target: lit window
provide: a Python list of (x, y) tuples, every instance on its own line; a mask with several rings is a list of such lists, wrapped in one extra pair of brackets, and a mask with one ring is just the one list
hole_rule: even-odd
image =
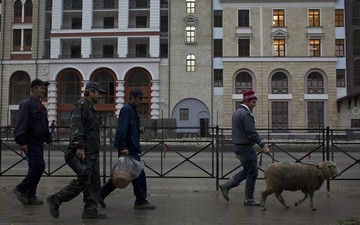
[(344, 25), (344, 10), (342, 9), (335, 9), (335, 26), (338, 27), (343, 27)]
[(273, 26), (276, 27), (284, 27), (285, 25), (285, 10), (281, 9), (274, 9), (273, 12)]
[(273, 42), (273, 56), (285, 56), (285, 40), (283, 39), (274, 39)]
[(195, 13), (195, 0), (186, 0), (186, 12), (189, 13)]
[(310, 28), (311, 27), (319, 27), (320, 25), (320, 10), (318, 9), (309, 9), (308, 16), (308, 20)]
[(336, 39), (335, 42), (335, 55), (338, 57), (344, 57), (345, 53), (344, 52), (344, 39)]
[(187, 57), (186, 62), (186, 71), (189, 72), (195, 72), (195, 56), (193, 54), (189, 54)]
[(223, 87), (223, 69), (214, 69), (214, 87)]
[(195, 43), (196, 41), (196, 27), (194, 26), (186, 26), (186, 38), (185, 42), (188, 43)]
[(320, 56), (321, 51), (319, 50), (321, 50), (320, 45), (320, 39), (310, 39), (309, 42), (309, 56), (313, 56), (317, 57)]
[(180, 120), (189, 120), (189, 109), (187, 108), (180, 108)]
[(324, 94), (324, 80), (322, 75), (318, 72), (312, 72), (312, 73), (308, 75), (307, 82), (307, 93), (310, 94)]

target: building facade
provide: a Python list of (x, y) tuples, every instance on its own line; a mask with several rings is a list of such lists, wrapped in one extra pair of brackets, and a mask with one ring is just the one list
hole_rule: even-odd
[[(321, 127), (344, 128), (355, 127), (359, 112), (345, 104), (357, 90), (351, 81), (356, 79), (356, 59), (351, 70), (346, 69), (350, 66), (347, 53), (356, 47), (356, 31), (348, 41), (347, 22), (355, 16), (347, 12), (359, 1), (341, 0), (281, 0), (277, 1), (251, 0), (186, 0), (182, 1), (152, 0), (15, 0), (1, 2), (1, 63), (0, 67), (1, 83), (1, 127), (14, 125), (16, 112), (20, 103), (29, 93), (30, 80), (37, 78), (50, 81), (47, 97), (44, 101), (49, 111), (49, 120), (55, 120), (59, 126), (67, 126), (72, 106), (82, 94), (88, 81), (100, 82), (108, 92), (98, 107), (102, 118), (115, 118), (122, 106), (127, 102), (129, 90), (134, 87), (140, 87), (147, 97), (138, 110), (142, 118), (154, 120), (172, 118), (181, 127), (216, 126), (231, 127), (231, 114), (241, 103), (243, 90), (255, 89), (259, 99), (255, 112), (258, 128), (316, 128)], [(351, 104), (356, 107), (357, 98)], [(351, 29), (358, 29), (356, 23)]]

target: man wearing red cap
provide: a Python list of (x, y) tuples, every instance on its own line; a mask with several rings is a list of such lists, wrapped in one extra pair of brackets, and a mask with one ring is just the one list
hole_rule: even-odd
[(232, 140), (236, 148), (235, 151), (236, 156), (240, 161), (243, 167), (243, 169), (223, 184), (220, 184), (219, 187), (224, 198), (229, 201), (228, 193), (231, 188), (236, 187), (244, 180), (246, 180), (245, 191), (245, 197), (244, 206), (260, 206), (260, 204), (254, 197), (255, 184), (258, 176), (257, 157), (253, 146), (256, 144), (262, 148), (262, 152), (268, 154), (270, 151), (268, 147), (260, 137), (255, 128), (255, 119), (252, 111), (256, 104), (257, 98), (255, 92), (252, 90), (243, 91), (243, 104), (233, 113), (232, 120)]

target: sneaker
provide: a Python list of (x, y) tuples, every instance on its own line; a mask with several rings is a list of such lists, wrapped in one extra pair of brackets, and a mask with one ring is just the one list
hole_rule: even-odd
[(59, 218), (59, 204), (56, 203), (54, 197), (55, 199), (54, 195), (51, 195), (47, 197), (47, 202), (49, 206), (49, 212), (52, 217), (56, 219)]
[(226, 201), (229, 201), (229, 195), (228, 197), (229, 188), (228, 190), (225, 186), (224, 188), (224, 185), (220, 184), (219, 187), (222, 194), (222, 195)]
[(28, 200), (26, 196), (16, 188), (14, 189), (13, 190), (13, 191), (16, 195), (18, 200), (23, 204), (28, 204)]
[(104, 219), (106, 218), (106, 214), (98, 212), (98, 210), (96, 209), (84, 209), (82, 213), (82, 214), (81, 218), (84, 219)]
[(246, 206), (260, 206), (260, 204), (257, 200), (253, 199), (247, 199), (245, 200), (243, 205)]
[(98, 203), (102, 208), (106, 208), (106, 203), (105, 203), (103, 198), (100, 198), (99, 202)]
[(39, 199), (35, 196), (35, 197), (30, 198), (28, 199), (28, 203), (26, 204), (35, 205), (42, 205), (43, 203), (43, 201)]
[(134, 204), (134, 209), (145, 210), (151, 210), (155, 209), (156, 206), (148, 202), (146, 202), (142, 204)]

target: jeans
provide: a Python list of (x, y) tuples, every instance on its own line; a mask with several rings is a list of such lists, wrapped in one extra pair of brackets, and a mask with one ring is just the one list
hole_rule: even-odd
[(232, 178), (238, 186), (239, 185), (241, 181), (245, 180), (246, 178), (245, 194), (250, 196), (245, 196), (248, 198), (253, 198), (253, 193), (255, 189), (255, 185), (258, 175), (257, 156), (253, 146), (241, 146), (236, 149), (235, 153), (237, 157), (238, 157), (244, 169), (240, 171), (232, 177)]
[(43, 156), (43, 145), (41, 144), (37, 145), (35, 144), (30, 144), (28, 145), (27, 146), (27, 151), (26, 155), (28, 162), (28, 170), (27, 174), (21, 183), (16, 186), (16, 189), (22, 193), (29, 199), (37, 196), (36, 195), (37, 186), (45, 169), (45, 162)]

